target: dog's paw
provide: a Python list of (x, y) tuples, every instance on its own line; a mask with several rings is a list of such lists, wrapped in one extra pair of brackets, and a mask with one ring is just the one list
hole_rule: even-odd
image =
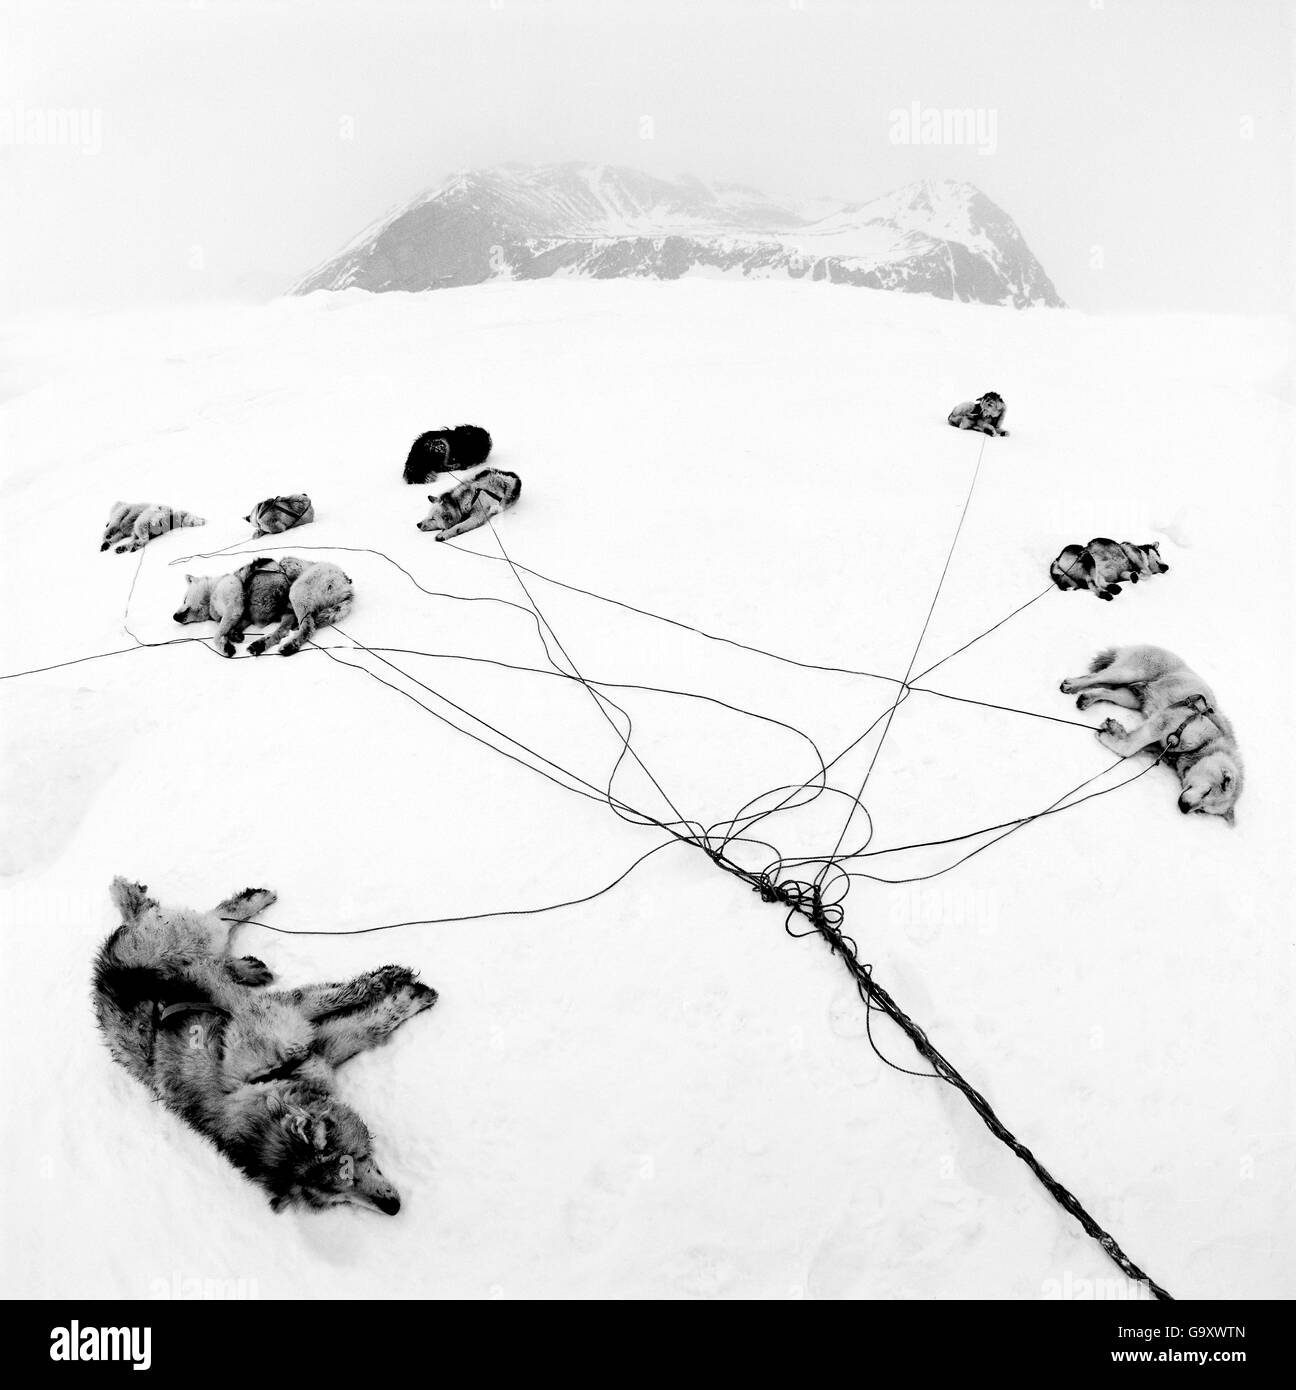
[(1007, 430), (1000, 430), (999, 433), (1000, 437), (1008, 437), (1009, 433)]
[(267, 985), (274, 980), (273, 972), (259, 958), (247, 956), (229, 962), (230, 971), (239, 982), (245, 985), (254, 987)]
[(248, 645), (247, 652), (249, 656), (258, 657), (266, 652), (267, 646), (265, 639), (258, 638)]
[(249, 887), (244, 889), (221, 905), (231, 912), (244, 914), (243, 920), (257, 916), (271, 906), (277, 901), (277, 895), (273, 890)]
[(1070, 694), (1075, 693), (1076, 688), (1071, 678), (1065, 678), (1060, 682), (1059, 689), (1062, 694)]
[(1090, 692), (1086, 691), (1080, 693), (1077, 697), (1075, 703), (1077, 710), (1084, 711), (1091, 707), (1096, 701), (1096, 697)]
[(403, 989), (407, 989), (416, 983), (413, 971), (407, 967), (390, 963), (371, 972), (371, 981), (376, 991), (383, 993), (395, 993)]
[(231, 658), (235, 656), (236, 650), (234, 644), (227, 640), (220, 643), (219, 648), (220, 654), (227, 658)]
[(410, 997), (419, 1011), (431, 1008), (437, 1001), (439, 997), (438, 992), (433, 988), (415, 980), (410, 987)]
[(1108, 718), (1096, 729), (1096, 736), (1100, 744), (1112, 752), (1120, 754), (1124, 751), (1123, 747), (1126, 731), (1119, 723), (1112, 718)]

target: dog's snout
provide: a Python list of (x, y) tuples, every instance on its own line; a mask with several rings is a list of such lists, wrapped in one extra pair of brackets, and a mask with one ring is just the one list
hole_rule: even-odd
[(1185, 801), (1185, 799), (1181, 797), (1178, 801), (1178, 807), (1181, 813), (1187, 814), (1193, 809), (1192, 805)]
[(177, 623), (183, 623), (185, 615), (183, 611), (178, 611), (173, 614), (173, 621)]
[(380, 1195), (375, 1197), (374, 1202), (377, 1209), (388, 1215), (396, 1215), (401, 1209), (401, 1199), (397, 1193), (393, 1192), (389, 1195)]

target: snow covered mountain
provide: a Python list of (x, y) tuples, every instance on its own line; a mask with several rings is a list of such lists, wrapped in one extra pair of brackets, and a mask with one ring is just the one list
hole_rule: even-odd
[(366, 229), (342, 251), (294, 285), (293, 294), (357, 287), (371, 291), (440, 289), (499, 279), (538, 279), (560, 274), (596, 278), (637, 277), (677, 279), (689, 273), (803, 278), (999, 305), (1063, 307), (1059, 294), (1007, 214), (969, 182), (919, 181), (874, 200), (825, 208), (783, 205), (746, 186), (704, 184), (690, 177), (671, 183), (622, 167), (568, 163), (531, 168), (513, 165), (459, 174)]

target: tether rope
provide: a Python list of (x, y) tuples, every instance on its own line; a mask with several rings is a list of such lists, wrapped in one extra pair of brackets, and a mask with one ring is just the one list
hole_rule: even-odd
[[(702, 850), (724, 871), (746, 882), (768, 902), (780, 902), (789, 909), (784, 925), (791, 935), (808, 935), (791, 931), (792, 918), (800, 914), (836, 955), (841, 955), (866, 1008), (866, 1029), (873, 1052), (888, 1066), (909, 1075), (939, 1078), (961, 1092), (992, 1134), (1024, 1161), (1045, 1188), (1130, 1278), (1146, 1284), (1157, 1299), (1172, 1297), (1124, 1255), (1117, 1242), (1091, 1217), (1076, 1197), (1060, 1184), (1003, 1124), (982, 1095), (941, 1055), (924, 1032), (873, 978), (872, 967), (859, 961), (856, 943), (842, 931), (844, 921), (843, 901), (853, 877), (891, 884), (919, 882), (948, 872), (1036, 820), (1109, 793), (1138, 779), (1163, 759), (1164, 751), (1131, 778), (1071, 802), (1071, 797), (1132, 756), (1127, 754), (1048, 805), (1043, 811), (944, 839), (871, 850), (872, 821), (861, 799), (895, 712), (914, 689), (935, 696), (1090, 729), (1091, 726), (915, 686), (910, 682), (919, 652), (936, 606), (980, 475), (983, 440), (973, 475), (931, 604), (904, 676), (899, 680), (874, 673), (807, 663), (749, 646), (546, 577), (515, 563), (501, 542), (492, 521), (488, 522), (501, 552), (501, 560), (508, 564), (530, 607), (480, 595), (476, 600), (463, 600), (461, 595), (437, 594), (451, 600), (497, 602), (526, 613), (533, 618), (552, 672), (514, 666), (577, 681), (586, 689), (622, 746), (604, 790), (477, 716), (381, 655), (385, 650), (406, 650), (410, 655), (448, 656), (411, 650), (370, 648), (339, 628), (336, 631), (351, 643), (350, 649), (375, 657), (412, 684), (554, 770), (552, 773), (532, 764), (433, 709), (404, 689), (375, 672), (335, 654), (338, 649), (313, 642), (310, 648), (324, 652), (333, 661), (362, 671), (402, 695), (452, 728), (551, 781), (563, 789), (606, 805), (622, 818), (643, 826), (655, 826), (670, 837), (642, 854), (607, 886), (561, 903), (440, 919), (419, 919), (345, 931), (298, 931), (257, 924), (285, 935), (363, 935), (408, 926), (481, 920), (499, 916), (529, 916), (591, 901), (614, 889), (642, 864), (661, 850), (680, 843)], [(630, 745), (633, 730), (630, 714), (594, 687), (657, 690), (661, 693), (713, 699), (659, 687), (594, 682), (582, 675), (521, 577), (522, 570), (544, 580), (693, 632), (791, 665), (885, 680), (898, 686), (895, 699), (885, 711), (841, 754), (826, 763), (809, 735), (782, 721), (718, 700), (714, 701), (740, 714), (768, 720), (806, 739), (814, 749), (821, 771), (791, 795), (815, 788), (810, 799), (829, 792), (843, 796), (851, 803), (832, 855), (790, 859), (779, 855), (770, 842), (751, 838), (745, 823), (739, 831), (739, 821), (756, 821), (773, 813), (760, 812), (748, 818), (745, 812), (764, 797), (787, 789), (776, 788), (748, 802), (735, 817), (717, 824), (730, 826), (717, 849), (717, 825), (705, 830), (699, 821), (689, 821), (678, 810)], [(852, 859), (936, 847), (1003, 831), (937, 872), (894, 880), (841, 867)], [(671, 823), (638, 810), (613, 792), (614, 777), (624, 758), (633, 757), (677, 816)], [(885, 1056), (872, 1038), (871, 1015), (873, 1008), (885, 1013), (909, 1038), (916, 1050), (932, 1067), (931, 1073), (900, 1067)], [(854, 795), (828, 784), (826, 772), (881, 722), (886, 721), (859, 792)], [(0, 681), (127, 653), (126, 651), (199, 642), (216, 655), (203, 638), (177, 637), (165, 641), (144, 643), (129, 626), (129, 610), (143, 564), (143, 550), (128, 592), (122, 625), (137, 645), (0, 676)], [(750, 871), (729, 858), (727, 850), (733, 844), (756, 845), (777, 855), (763, 871)], [(840, 849), (852, 820), (858, 812), (869, 818), (869, 835), (860, 850), (840, 856)], [(920, 679), (1008, 621), (1044, 596), (1044, 591), (912, 679)], [(784, 871), (799, 864), (819, 864), (821, 867), (811, 883), (782, 878)], [(433, 593), (382, 551), (368, 551), (391, 562), (425, 593)], [(555, 660), (546, 639), (546, 632), (572, 668), (566, 672)], [(361, 547), (291, 547), (308, 550), (369, 550)], [(626, 721), (623, 730), (607, 711), (610, 706)], [(837, 895), (828, 901), (824, 895), (825, 884)], [(186, 560), (230, 552), (230, 547)], [(283, 541), (257, 549), (284, 549)], [(477, 553), (452, 545), (450, 548), (469, 555)]]

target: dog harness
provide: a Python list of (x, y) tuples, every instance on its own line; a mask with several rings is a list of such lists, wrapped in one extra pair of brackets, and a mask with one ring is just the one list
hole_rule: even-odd
[[(1204, 695), (1198, 694), (1172, 704), (1168, 708), (1187, 708), (1191, 711), (1175, 731), (1164, 740), (1164, 745), (1167, 751), (1177, 747), (1180, 743), (1184, 731), (1193, 720), (1200, 717), (1210, 718), (1214, 713), (1213, 707), (1209, 705)], [(1219, 728), (1218, 721), (1211, 719)]]
[[(267, 499), (254, 507), (252, 515), (257, 518), (258, 526), (263, 512), (276, 512), (289, 519), (289, 525), (282, 529), (291, 529), (300, 522), (305, 513), (312, 509), (312, 503), (308, 495), (303, 494), (304, 501), (299, 509), (295, 510), (279, 497)], [(266, 532), (262, 534), (273, 534)]]

